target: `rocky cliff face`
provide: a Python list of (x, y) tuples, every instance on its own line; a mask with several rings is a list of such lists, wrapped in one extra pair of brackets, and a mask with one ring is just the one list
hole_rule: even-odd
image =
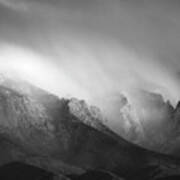
[(139, 144), (144, 138), (144, 132), (143, 127), (141, 123), (141, 119), (139, 118), (137, 113), (135, 109), (126, 96), (118, 93), (118, 94), (111, 96), (107, 97), (104, 99), (105, 105), (102, 105), (103, 109), (103, 115), (107, 117), (107, 121), (106, 119), (105, 124), (111, 128), (115, 132), (127, 140), (136, 144)]
[(171, 132), (167, 138), (166, 146), (165, 147), (166, 151), (168, 154), (172, 154), (173, 156), (180, 157), (179, 151), (180, 149), (180, 103), (178, 103), (176, 107), (174, 109), (172, 114), (172, 118), (168, 120), (170, 121), (169, 122), (173, 125), (172, 126)]
[(119, 94), (113, 99), (109, 101), (110, 107), (105, 108), (110, 112), (107, 116), (110, 123), (108, 124), (113, 124), (112, 129), (114, 129), (116, 133), (123, 137), (127, 140), (134, 143), (144, 147), (148, 149), (164, 153), (170, 153), (169, 144), (174, 138), (179, 136), (178, 133), (178, 120), (180, 116), (179, 113), (178, 108), (175, 109), (170, 103), (169, 101), (165, 101), (163, 97), (159, 94), (141, 90), (134, 94), (131, 100), (127, 98), (123, 95)]
[[(168, 172), (175, 174), (179, 173), (180, 162), (173, 159), (173, 158), (153, 153), (129, 143), (125, 140), (111, 131), (111, 130), (102, 123), (105, 121), (98, 108), (87, 105), (85, 102), (77, 99), (61, 99), (29, 84), (25, 82), (20, 82), (5, 80), (3, 80), (0, 86), (0, 135), (1, 139), (0, 158), (4, 158), (3, 162), (15, 160), (21, 161), (41, 167), (57, 174), (62, 174), (66, 175), (73, 174), (81, 174), (89, 170), (97, 170), (109, 172), (117, 176), (122, 176), (128, 178), (130, 174), (132, 174), (146, 167), (153, 165), (154, 169), (149, 171), (153, 173), (156, 168), (160, 169), (162, 171), (157, 175), (161, 175), (165, 167), (168, 168)], [(166, 167), (166, 164), (174, 166), (172, 168)], [(2, 150), (6, 148), (6, 153)]]
[(141, 121), (141, 124), (143, 127), (145, 137), (145, 141), (140, 144), (150, 149), (155, 150), (161, 152), (166, 152), (165, 147), (169, 138), (171, 138), (171, 136), (174, 130), (174, 123), (173, 119), (174, 113), (174, 109), (172, 105), (167, 101), (165, 101), (163, 97), (159, 94), (146, 91), (140, 91), (139, 95), (137, 95), (138, 101), (138, 102), (133, 105), (135, 106), (137, 113), (138, 111), (138, 116)]
[[(54, 109), (53, 116), (42, 103), (35, 98), (20, 94), (14, 90), (1, 86), (0, 89), (0, 129), (1, 135), (10, 139), (14, 143), (23, 148), (26, 152), (42, 156), (49, 156), (60, 159), (65, 163), (72, 164), (70, 165), (85, 168), (101, 167), (108, 165), (105, 162), (106, 157), (101, 157), (107, 155), (115, 156), (116, 148), (118, 148), (118, 143), (104, 134), (108, 133), (111, 134), (111, 131), (102, 124), (95, 114), (91, 115), (89, 110), (92, 109), (85, 106), (81, 106), (81, 101), (75, 100), (59, 100), (59, 103), (55, 102), (56, 109)], [(117, 158), (114, 157), (112, 161), (112, 168), (118, 165)], [(101, 133), (95, 129), (103, 131)], [(100, 154), (104, 151), (105, 154)], [(124, 140), (122, 140), (123, 144)]]

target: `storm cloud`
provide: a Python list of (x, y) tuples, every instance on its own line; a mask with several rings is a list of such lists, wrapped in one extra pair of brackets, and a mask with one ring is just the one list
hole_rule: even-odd
[[(86, 0), (34, 0), (30, 1), (26, 0), (0, 0), (0, 60), (3, 67), (7, 66), (11, 66), (18, 71), (22, 72), (22, 76), (34, 83), (60, 96), (70, 95), (85, 99), (96, 104), (100, 104), (99, 101), (109, 95), (121, 92), (129, 94), (135, 89), (142, 89), (160, 93), (174, 104), (180, 99), (179, 89), (180, 55), (179, 51), (180, 43), (180, 13), (179, 11), (180, 3), (176, 0), (169, 1), (165, 0), (154, 1), (138, 0), (100, 0), (84, 1)], [(26, 66), (26, 70), (22, 69)]]

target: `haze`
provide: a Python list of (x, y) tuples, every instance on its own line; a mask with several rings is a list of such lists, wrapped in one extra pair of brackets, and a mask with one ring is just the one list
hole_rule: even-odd
[(142, 89), (162, 94), (165, 99), (168, 99), (175, 105), (180, 98), (179, 90), (180, 68), (180, 55), (179, 51), (180, 43), (180, 14), (179, 9), (180, 3), (176, 0), (167, 1), (167, 0), (152, 1), (140, 0), (94, 0), (90, 1), (80, 0), (54, 0), (50, 1), (46, 0), (0, 0), (0, 59), (1, 71), (7, 71), (12, 70), (18, 72), (20, 76), (34, 84), (43, 88), (60, 96), (74, 96), (88, 101), (93, 104), (101, 106), (105, 103), (109, 103), (105, 99), (122, 92), (133, 99), (132, 91)]

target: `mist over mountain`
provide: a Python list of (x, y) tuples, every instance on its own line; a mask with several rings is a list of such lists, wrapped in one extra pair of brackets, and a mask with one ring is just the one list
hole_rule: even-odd
[(107, 118), (107, 125), (114, 131), (118, 134), (122, 136), (129, 141), (147, 148), (152, 150), (164, 153), (172, 153), (172, 149), (176, 149), (175, 146), (179, 146), (178, 140), (174, 140), (179, 138), (179, 126), (178, 124), (180, 116), (179, 115), (179, 102), (175, 107), (167, 100), (165, 100), (161, 94), (143, 90), (139, 90), (133, 93), (133, 95), (136, 98), (131, 97), (130, 100), (126, 96), (122, 94), (118, 94), (114, 96), (107, 97), (105, 101), (109, 102), (109, 105), (106, 105), (102, 111)]
[[(95, 106), (88, 106), (84, 100), (79, 100), (75, 98), (70, 98), (69, 107), (72, 113), (87, 124), (100, 128), (107, 129), (101, 125), (102, 122), (107, 126), (113, 131), (129, 141), (151, 150), (166, 153), (170, 153), (175, 150), (178, 146), (177, 140), (173, 138), (178, 139), (179, 125), (179, 104), (174, 108), (169, 101), (165, 101), (163, 97), (160, 94), (146, 91), (144, 90), (138, 90), (133, 94), (135, 98), (130, 100), (126, 96), (121, 93), (119, 93), (113, 96), (111, 94), (104, 99), (104, 105), (99, 108)], [(1, 74), (1, 85), (12, 89), (23, 94), (28, 95), (28, 97), (36, 98), (40, 102), (44, 105), (51, 114), (51, 115), (55, 116), (54, 112), (58, 112), (55, 102), (58, 104), (58, 97), (51, 95), (47, 96), (47, 92), (38, 88), (34, 88), (34, 86), (17, 76), (14, 77), (10, 75), (5, 74)], [(170, 142), (172, 143), (176, 141), (173, 146), (168, 147)], [(93, 116), (94, 123), (91, 122)], [(100, 124), (97, 120), (101, 119)], [(31, 106), (35, 107), (38, 105), (33, 105)]]
[(26, 177), (30, 174), (34, 175), (33, 179), (69, 179), (67, 180), (94, 179), (153, 180), (165, 178), (179, 178), (180, 122), (180, 55), (179, 51), (180, 43), (180, 3), (176, 0), (90, 0), (0, 0), (0, 166), (0, 178), (7, 175), (11, 180), (17, 176), (19, 180), (23, 177), (21, 172), (26, 171)]
[[(135, 145), (126, 140), (112, 131), (107, 125), (107, 120), (97, 107), (87, 105), (85, 101), (74, 98), (68, 99), (61, 99), (51, 94), (24, 81), (1, 76), (0, 95), (0, 141), (1, 145), (0, 150), (0, 159), (1, 165), (14, 161), (18, 161), (42, 168), (53, 173), (60, 178), (66, 176), (70, 178), (82, 176), (83, 177), (93, 176), (114, 177), (118, 177), (128, 179), (142, 179), (162, 177), (175, 175), (179, 175), (180, 165), (180, 161), (175, 158), (150, 151)], [(121, 96), (121, 108), (123, 109), (120, 114), (120, 119), (130, 122), (133, 121), (133, 115), (130, 107), (125, 97)], [(132, 141), (134, 140), (127, 134), (132, 132), (133, 135), (140, 135), (138, 130), (136, 131), (129, 129), (128, 133), (123, 136)], [(139, 126), (135, 121), (131, 124), (134, 129), (134, 125)], [(149, 146), (144, 143), (144, 147)], [(102, 172), (107, 172), (108, 174)]]

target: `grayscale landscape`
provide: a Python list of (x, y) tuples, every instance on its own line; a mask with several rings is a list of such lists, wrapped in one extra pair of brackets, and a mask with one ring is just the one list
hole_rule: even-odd
[(179, 51), (180, 43), (180, 1), (174, 0), (68, 0), (0, 0), (0, 180), (149, 180), (180, 180), (180, 55)]

